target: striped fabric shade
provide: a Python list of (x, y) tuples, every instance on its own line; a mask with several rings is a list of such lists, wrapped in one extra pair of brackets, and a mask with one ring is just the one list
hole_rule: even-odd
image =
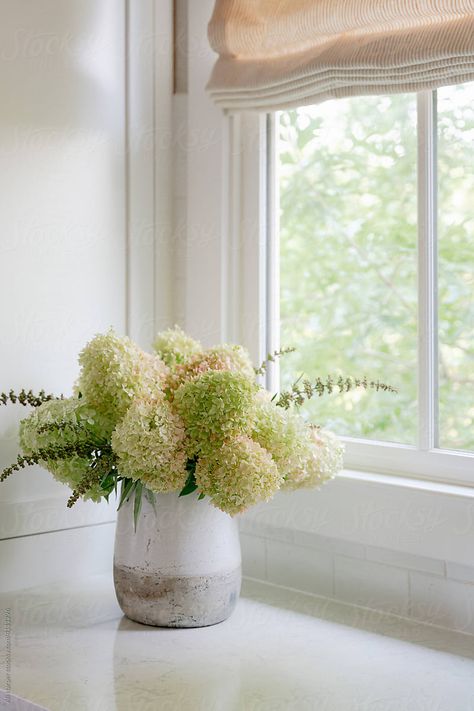
[(217, 0), (209, 26), (209, 39), (212, 47), (219, 55), (207, 87), (216, 103), (229, 110), (255, 109), (271, 110), (321, 102), (327, 99), (357, 95), (408, 92), (474, 80), (474, 0)]

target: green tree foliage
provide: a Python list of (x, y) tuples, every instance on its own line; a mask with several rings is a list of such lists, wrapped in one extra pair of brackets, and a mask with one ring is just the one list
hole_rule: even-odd
[[(282, 388), (288, 387), (297, 371), (311, 378), (327, 373), (366, 376), (388, 382), (398, 389), (398, 394), (351, 392), (311, 401), (304, 407), (312, 421), (325, 423), (340, 434), (414, 444), (417, 436), (417, 188), (416, 96), (408, 94), (385, 97), (364, 97), (335, 101), (280, 114), (281, 290), (281, 343), (298, 349), (281, 360)], [(450, 360), (450, 369), (442, 364), (440, 390), (441, 400), (442, 442), (443, 446), (474, 448), (472, 371), (474, 231), (473, 212), (468, 203), (474, 193), (473, 147), (474, 113), (448, 101), (440, 114), (440, 176), (444, 176), (441, 204), (449, 205), (450, 216), (441, 221), (442, 233), (440, 243), (440, 341), (449, 345), (449, 354), (441, 347), (442, 358)], [(465, 170), (459, 171), (461, 159), (469, 146), (470, 164), (464, 159)], [(454, 131), (456, 140), (447, 137)]]
[(440, 443), (442, 447), (474, 450), (474, 83), (446, 88), (438, 90), (438, 161), (439, 207), (438, 213), (439, 233), (439, 321), (440, 389)]

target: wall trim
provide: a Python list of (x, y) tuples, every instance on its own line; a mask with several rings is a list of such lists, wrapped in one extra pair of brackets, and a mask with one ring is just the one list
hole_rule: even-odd
[(0, 580), (0, 593), (38, 586), (64, 580), (83, 579), (98, 573), (111, 573), (112, 569), (115, 526), (115, 522), (103, 522), (103, 525), (94, 525), (72, 528), (51, 532), (43, 532), (13, 539), (0, 541), (0, 559), (2, 563), (2, 574)]
[(52, 496), (24, 501), (12, 501), (0, 502), (0, 540), (4, 540), (31, 535), (67, 529), (113, 522), (116, 520), (116, 506), (115, 501), (111, 499), (109, 503), (103, 501), (96, 503), (89, 501), (79, 501), (70, 509), (66, 506), (68, 494)]
[(127, 1), (125, 82), (126, 86), (126, 135), (125, 139), (127, 154), (126, 178), (127, 186), (127, 325), (128, 335), (148, 350), (157, 330), (172, 322), (173, 246), (172, 177), (173, 154), (172, 97), (173, 69), (172, 25), (173, 21), (172, 0), (145, 0), (135, 3)]

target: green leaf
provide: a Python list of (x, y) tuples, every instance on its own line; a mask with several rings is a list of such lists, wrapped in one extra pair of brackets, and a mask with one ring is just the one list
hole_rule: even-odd
[(155, 515), (157, 514), (156, 503), (156, 498), (155, 493), (147, 488), (145, 488), (144, 491), (146, 499), (147, 499), (154, 509)]
[(104, 475), (100, 481), (100, 487), (103, 495), (107, 502), (111, 493), (116, 485), (116, 478), (114, 474), (110, 471)]
[(115, 478), (113, 475), (109, 474), (107, 476), (102, 478), (100, 482), (100, 487), (104, 490), (108, 490), (112, 491), (114, 489), (115, 483)]
[(179, 493), (179, 497), (187, 495), (193, 492), (197, 489), (197, 485), (195, 479), (195, 474), (194, 470), (190, 472), (183, 488)]
[(126, 500), (128, 500), (133, 490), (137, 483), (138, 482), (131, 480), (133, 479), (123, 478), (122, 483), (121, 494), (119, 504), (117, 511), (122, 507)]
[(137, 528), (138, 518), (141, 510), (143, 486), (141, 482), (137, 480), (135, 488), (134, 509), (134, 529), (136, 533)]
[(205, 494), (202, 492), (201, 492), (198, 497), (198, 500), (201, 500), (205, 498)]

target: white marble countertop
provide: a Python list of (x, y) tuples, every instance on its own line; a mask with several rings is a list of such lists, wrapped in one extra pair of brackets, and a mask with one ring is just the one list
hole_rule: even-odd
[[(87, 581), (27, 590), (0, 596), (3, 624), (0, 688), (11, 682), (11, 692), (54, 711), (284, 711), (474, 711), (474, 637), (451, 632), (251, 581), (244, 583), (243, 597), (230, 620), (210, 628), (175, 630), (146, 627), (124, 619), (116, 603), (111, 579), (102, 575)], [(10, 670), (5, 665), (6, 627), (10, 627)]]

